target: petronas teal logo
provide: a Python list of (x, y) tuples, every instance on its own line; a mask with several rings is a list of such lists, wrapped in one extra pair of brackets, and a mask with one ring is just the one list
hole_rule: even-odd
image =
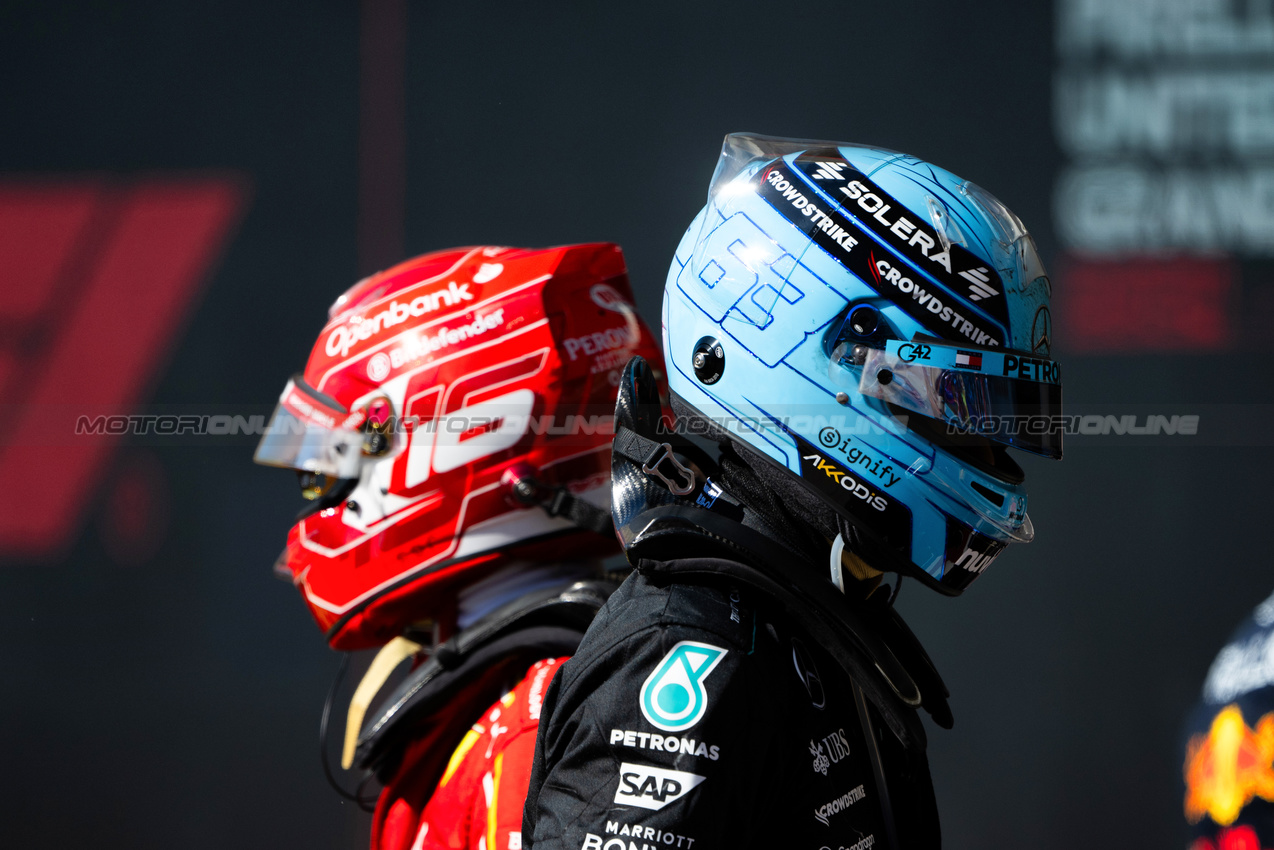
[(640, 693), (640, 707), (646, 719), (654, 726), (665, 731), (676, 732), (691, 728), (701, 719), (707, 708), (708, 699), (702, 683), (727, 653), (726, 649), (695, 641), (681, 641), (670, 650), (646, 680)]

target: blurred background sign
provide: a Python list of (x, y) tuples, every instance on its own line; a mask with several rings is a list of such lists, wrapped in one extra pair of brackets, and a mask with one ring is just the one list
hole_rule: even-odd
[[(1058, 0), (1056, 38), (1058, 57), (1053, 106), (1056, 138), (1067, 159), (1055, 184), (1055, 226), (1061, 242), (1072, 255), (1060, 268), (1063, 294), (1058, 302), (1075, 351), (1212, 350), (1264, 342), (1274, 315), (1268, 260), (1274, 256), (1274, 8), (1265, 0), (1234, 2), (1215, 0)], [(1098, 300), (1110, 298), (1107, 310), (1092, 309)]]

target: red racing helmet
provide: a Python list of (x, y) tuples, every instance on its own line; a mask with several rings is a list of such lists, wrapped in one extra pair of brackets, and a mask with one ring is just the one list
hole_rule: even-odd
[(621, 249), (614, 244), (596, 243), (538, 250), (496, 247), (459, 248), (426, 254), (364, 279), (336, 300), (304, 371), (289, 380), (255, 456), (256, 463), (297, 469), (310, 507), (296, 520), (276, 568), (299, 588), (333, 648), (354, 649), (382, 644), (411, 628), (454, 628), (458, 594), (504, 571), (600, 557), (619, 550), (609, 519), (609, 463), (614, 401), (622, 368), (633, 354), (661, 364), (654, 337), (635, 312)]

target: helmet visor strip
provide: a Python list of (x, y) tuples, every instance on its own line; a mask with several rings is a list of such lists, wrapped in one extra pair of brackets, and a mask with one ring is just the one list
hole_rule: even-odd
[(978, 435), (1002, 444), (1054, 459), (1062, 458), (1062, 389), (1057, 361), (1022, 352), (949, 343), (919, 336), (910, 341), (887, 340), (882, 348), (862, 346), (838, 346), (835, 353), (841, 367), (860, 371), (858, 392), (944, 423), (956, 434)]
[(358, 478), (364, 435), (360, 429), (366, 416), (364, 412), (349, 413), (314, 391), (300, 377), (293, 377), (287, 384), (253, 459), (259, 464), (322, 474), (331, 478)]

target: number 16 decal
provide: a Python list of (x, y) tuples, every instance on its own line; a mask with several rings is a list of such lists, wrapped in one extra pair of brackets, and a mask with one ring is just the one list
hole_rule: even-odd
[(535, 402), (535, 393), (527, 387), (511, 389), (513, 385), (539, 373), (547, 361), (549, 349), (545, 348), (526, 356), (464, 376), (449, 386), (438, 385), (408, 398), (405, 417), (413, 423), (404, 474), (406, 487), (413, 487), (426, 481), (431, 473), (444, 473), (514, 446), (526, 433)]

